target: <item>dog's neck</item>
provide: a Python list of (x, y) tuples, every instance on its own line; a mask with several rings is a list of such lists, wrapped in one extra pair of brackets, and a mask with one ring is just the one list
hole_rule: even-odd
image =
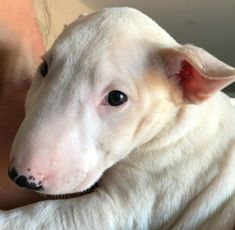
[[(157, 197), (157, 201), (152, 209), (155, 216), (160, 217), (153, 221), (157, 222), (155, 226), (161, 227), (166, 223), (173, 223), (176, 217), (181, 215), (186, 206), (192, 203), (196, 202), (200, 193), (209, 187), (210, 184), (218, 177), (220, 168), (225, 164), (224, 151), (228, 151), (227, 155), (229, 159), (231, 141), (234, 137), (234, 133), (224, 139), (222, 129), (226, 129), (230, 128), (225, 121), (228, 119), (235, 120), (235, 114), (228, 101), (223, 95), (218, 95), (219, 99), (212, 99), (200, 106), (187, 106), (181, 110), (175, 126), (170, 123), (169, 127), (156, 135), (150, 141), (129, 154), (128, 157), (123, 160), (111, 169), (110, 173), (117, 175), (117, 178), (113, 179), (121, 191), (126, 189), (125, 180), (124, 178), (126, 174), (127, 181), (132, 181), (133, 188), (141, 183), (143, 191), (137, 191), (142, 194), (144, 202), (148, 206), (154, 205), (147, 202), (148, 198), (143, 194), (153, 194)], [(222, 102), (226, 112), (218, 110)], [(122, 173), (121, 178), (118, 175), (119, 171), (123, 172), (128, 171), (128, 173)], [(234, 131), (235, 123), (234, 121), (231, 127)], [(229, 114), (226, 118), (225, 114)]]

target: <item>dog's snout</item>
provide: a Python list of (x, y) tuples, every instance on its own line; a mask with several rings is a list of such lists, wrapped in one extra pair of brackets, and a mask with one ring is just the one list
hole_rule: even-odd
[[(43, 188), (40, 181), (38, 184), (34, 182), (30, 181), (29, 180), (26, 176), (20, 175), (19, 174), (15, 168), (9, 168), (8, 173), (9, 177), (19, 186), (27, 189), (31, 189), (36, 191), (43, 190)], [(32, 176), (28, 177), (31, 178), (32, 178)]]

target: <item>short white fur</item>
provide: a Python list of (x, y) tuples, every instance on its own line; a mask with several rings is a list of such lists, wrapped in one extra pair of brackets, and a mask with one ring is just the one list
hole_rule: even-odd
[[(27, 168), (31, 168), (37, 179), (42, 181), (46, 193), (53, 194), (71, 193), (86, 190), (101, 177), (101, 182), (95, 192), (73, 199), (41, 202), (6, 212), (0, 211), (0, 229), (22, 229), (26, 226), (30, 229), (75, 229), (173, 229), (227, 230), (233, 229), (235, 217), (235, 112), (226, 95), (219, 91), (204, 95), (190, 95), (185, 99), (178, 81), (171, 75), (177, 72), (181, 58), (191, 61), (197, 71), (212, 78), (223, 78), (226, 82), (223, 87), (234, 80), (235, 70), (195, 46), (182, 46), (152, 20), (140, 12), (130, 8), (112, 8), (82, 17), (67, 27), (44, 57), (49, 65), (48, 75), (43, 79), (38, 71), (26, 101), (26, 117), (16, 137), (12, 150), (12, 157), (15, 166), (21, 174), (27, 174)], [(119, 90), (128, 94), (128, 101), (118, 108), (100, 103), (110, 90)]]

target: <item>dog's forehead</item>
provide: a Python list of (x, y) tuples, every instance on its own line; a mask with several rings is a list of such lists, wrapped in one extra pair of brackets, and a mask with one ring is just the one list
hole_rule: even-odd
[[(82, 55), (84, 49), (85, 50), (94, 48), (99, 52), (103, 47), (124, 42), (132, 42), (132, 40), (144, 40), (158, 43), (160, 44), (169, 46), (177, 44), (175, 40), (163, 29), (159, 25), (146, 15), (139, 11), (131, 8), (108, 8), (98, 12), (88, 15), (82, 19), (78, 19), (65, 28), (54, 45), (54, 49), (59, 49), (60, 51), (64, 49), (72, 54), (74, 53)], [(96, 48), (100, 47), (100, 49)]]
[[(114, 78), (120, 79), (122, 78), (129, 79), (126, 74), (130, 74), (131, 71), (134, 71), (138, 74), (133, 73), (132, 76), (137, 76), (142, 70), (144, 58), (146, 58), (147, 54), (146, 44), (155, 42), (159, 44), (169, 44), (173, 45), (178, 44), (168, 34), (151, 19), (137, 10), (126, 8), (109, 8), (93, 14), (89, 15), (82, 20), (77, 20), (66, 28), (55, 42), (50, 52), (55, 60), (63, 59), (62, 64), (56, 61), (60, 76), (55, 76), (56, 81), (54, 87), (59, 84), (62, 85), (69, 85), (71, 95), (75, 92), (79, 92), (79, 97), (84, 98), (82, 91), (84, 91), (84, 95), (90, 92), (99, 84), (109, 83)], [(67, 78), (74, 79), (71, 81)]]

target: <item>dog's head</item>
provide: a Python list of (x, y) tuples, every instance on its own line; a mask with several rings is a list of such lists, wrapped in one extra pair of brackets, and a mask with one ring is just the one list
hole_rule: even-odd
[(11, 157), (12, 162), (9, 171), (10, 177), (21, 186), (36, 189), (43, 189), (43, 193), (54, 194), (72, 193), (86, 190), (96, 182), (102, 175), (104, 171), (125, 157), (135, 149), (147, 142), (168, 125), (177, 114), (180, 108), (189, 103), (200, 103), (234, 80), (234, 69), (221, 62), (203, 50), (191, 45), (181, 46), (151, 19), (136, 10), (127, 8), (113, 8), (89, 15), (77, 20), (65, 29), (48, 52), (43, 56), (43, 60), (37, 71), (26, 101), (26, 116), (17, 134), (12, 148)]

